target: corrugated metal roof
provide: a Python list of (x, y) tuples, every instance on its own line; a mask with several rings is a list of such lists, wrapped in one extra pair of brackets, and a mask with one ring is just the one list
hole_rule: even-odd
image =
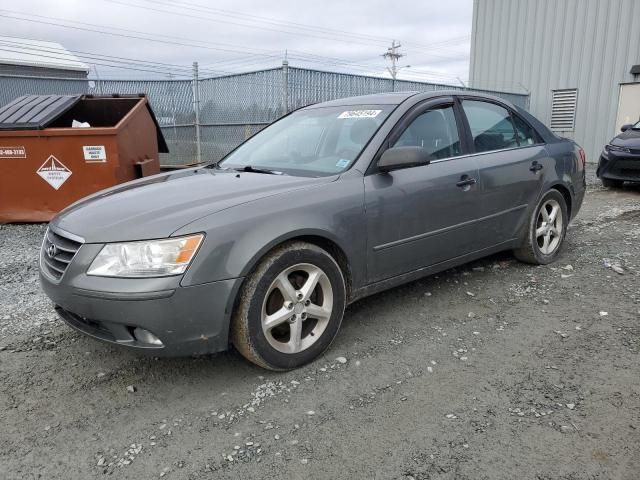
[(29, 95), (20, 97), (4, 107), (0, 108), (0, 130), (19, 130), (42, 129), (65, 112), (79, 100), (82, 96), (46, 95)]
[(0, 64), (17, 65), (22, 66), (39, 67), (65, 70), (89, 72), (89, 66), (83, 62), (67, 50), (60, 44), (53, 42), (19, 38), (13, 37), (0, 36)]

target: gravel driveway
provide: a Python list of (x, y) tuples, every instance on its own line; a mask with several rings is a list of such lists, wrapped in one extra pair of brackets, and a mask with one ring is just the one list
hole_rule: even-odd
[(0, 479), (62, 478), (67, 479), (113, 478), (226, 479), (532, 479), (638, 479), (640, 467), (640, 186), (612, 192), (591, 184), (581, 215), (572, 224), (559, 262), (539, 268), (518, 263), (507, 252), (362, 300), (350, 307), (337, 340), (323, 358), (299, 370), (283, 374), (263, 371), (247, 363), (235, 351), (197, 359), (156, 359), (134, 355), (85, 338), (60, 323), (37, 283), (37, 255), (44, 225), (11, 225), (0, 228)]

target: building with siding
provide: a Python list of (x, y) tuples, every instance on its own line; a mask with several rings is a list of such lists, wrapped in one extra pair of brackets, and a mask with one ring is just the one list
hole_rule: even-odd
[(530, 111), (549, 126), (559, 135), (574, 139), (585, 148), (589, 162), (596, 162), (603, 147), (613, 136), (617, 135), (622, 124), (640, 120), (640, 0), (474, 0), (470, 72), (470, 83), (473, 88), (505, 90), (530, 94)]
[(0, 36), (0, 75), (36, 76), (41, 77), (88, 78), (89, 66), (84, 63), (58, 43), (46, 41)]

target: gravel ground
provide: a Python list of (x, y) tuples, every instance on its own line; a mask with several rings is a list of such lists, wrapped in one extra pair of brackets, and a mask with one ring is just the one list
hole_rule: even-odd
[(518, 263), (507, 252), (360, 301), (348, 309), (339, 337), (324, 357), (299, 370), (283, 374), (266, 372), (250, 365), (233, 351), (196, 359), (161, 359), (135, 356), (76, 334), (57, 320), (37, 281), (37, 255), (44, 225), (3, 225), (0, 239), (0, 479), (62, 478), (66, 479), (115, 478), (227, 479), (354, 478), (397, 479), (638, 479), (640, 461), (640, 186), (611, 192), (592, 183), (579, 218), (571, 225), (561, 258), (554, 266), (534, 267)]

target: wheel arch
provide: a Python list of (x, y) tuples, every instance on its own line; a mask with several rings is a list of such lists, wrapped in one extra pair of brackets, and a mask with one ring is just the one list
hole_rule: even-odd
[(348, 305), (353, 291), (353, 275), (351, 265), (343, 247), (339, 243), (333, 236), (323, 231), (309, 230), (291, 232), (268, 243), (256, 253), (246, 265), (242, 275), (243, 280), (234, 293), (228, 304), (228, 310), (229, 318), (227, 334), (228, 341), (231, 341), (231, 318), (238, 307), (247, 280), (251, 274), (259, 265), (262, 259), (272, 251), (288, 243), (299, 241), (309, 243), (325, 250), (337, 263), (343, 275), (345, 281), (346, 299)]
[(562, 195), (565, 200), (567, 208), (568, 219), (571, 220), (573, 212), (572, 206), (573, 208), (573, 197), (571, 192), (569, 188), (561, 183), (557, 183), (550, 186), (548, 190), (556, 190)]
[(353, 275), (352, 266), (348, 256), (337, 238), (328, 232), (321, 230), (302, 230), (298, 231), (290, 232), (267, 243), (253, 256), (243, 269), (242, 276), (246, 278), (254, 271), (261, 261), (268, 253), (285, 244), (296, 241), (300, 241), (315, 245), (321, 248), (329, 253), (339, 266), (344, 277), (347, 299), (349, 299), (353, 290)]

